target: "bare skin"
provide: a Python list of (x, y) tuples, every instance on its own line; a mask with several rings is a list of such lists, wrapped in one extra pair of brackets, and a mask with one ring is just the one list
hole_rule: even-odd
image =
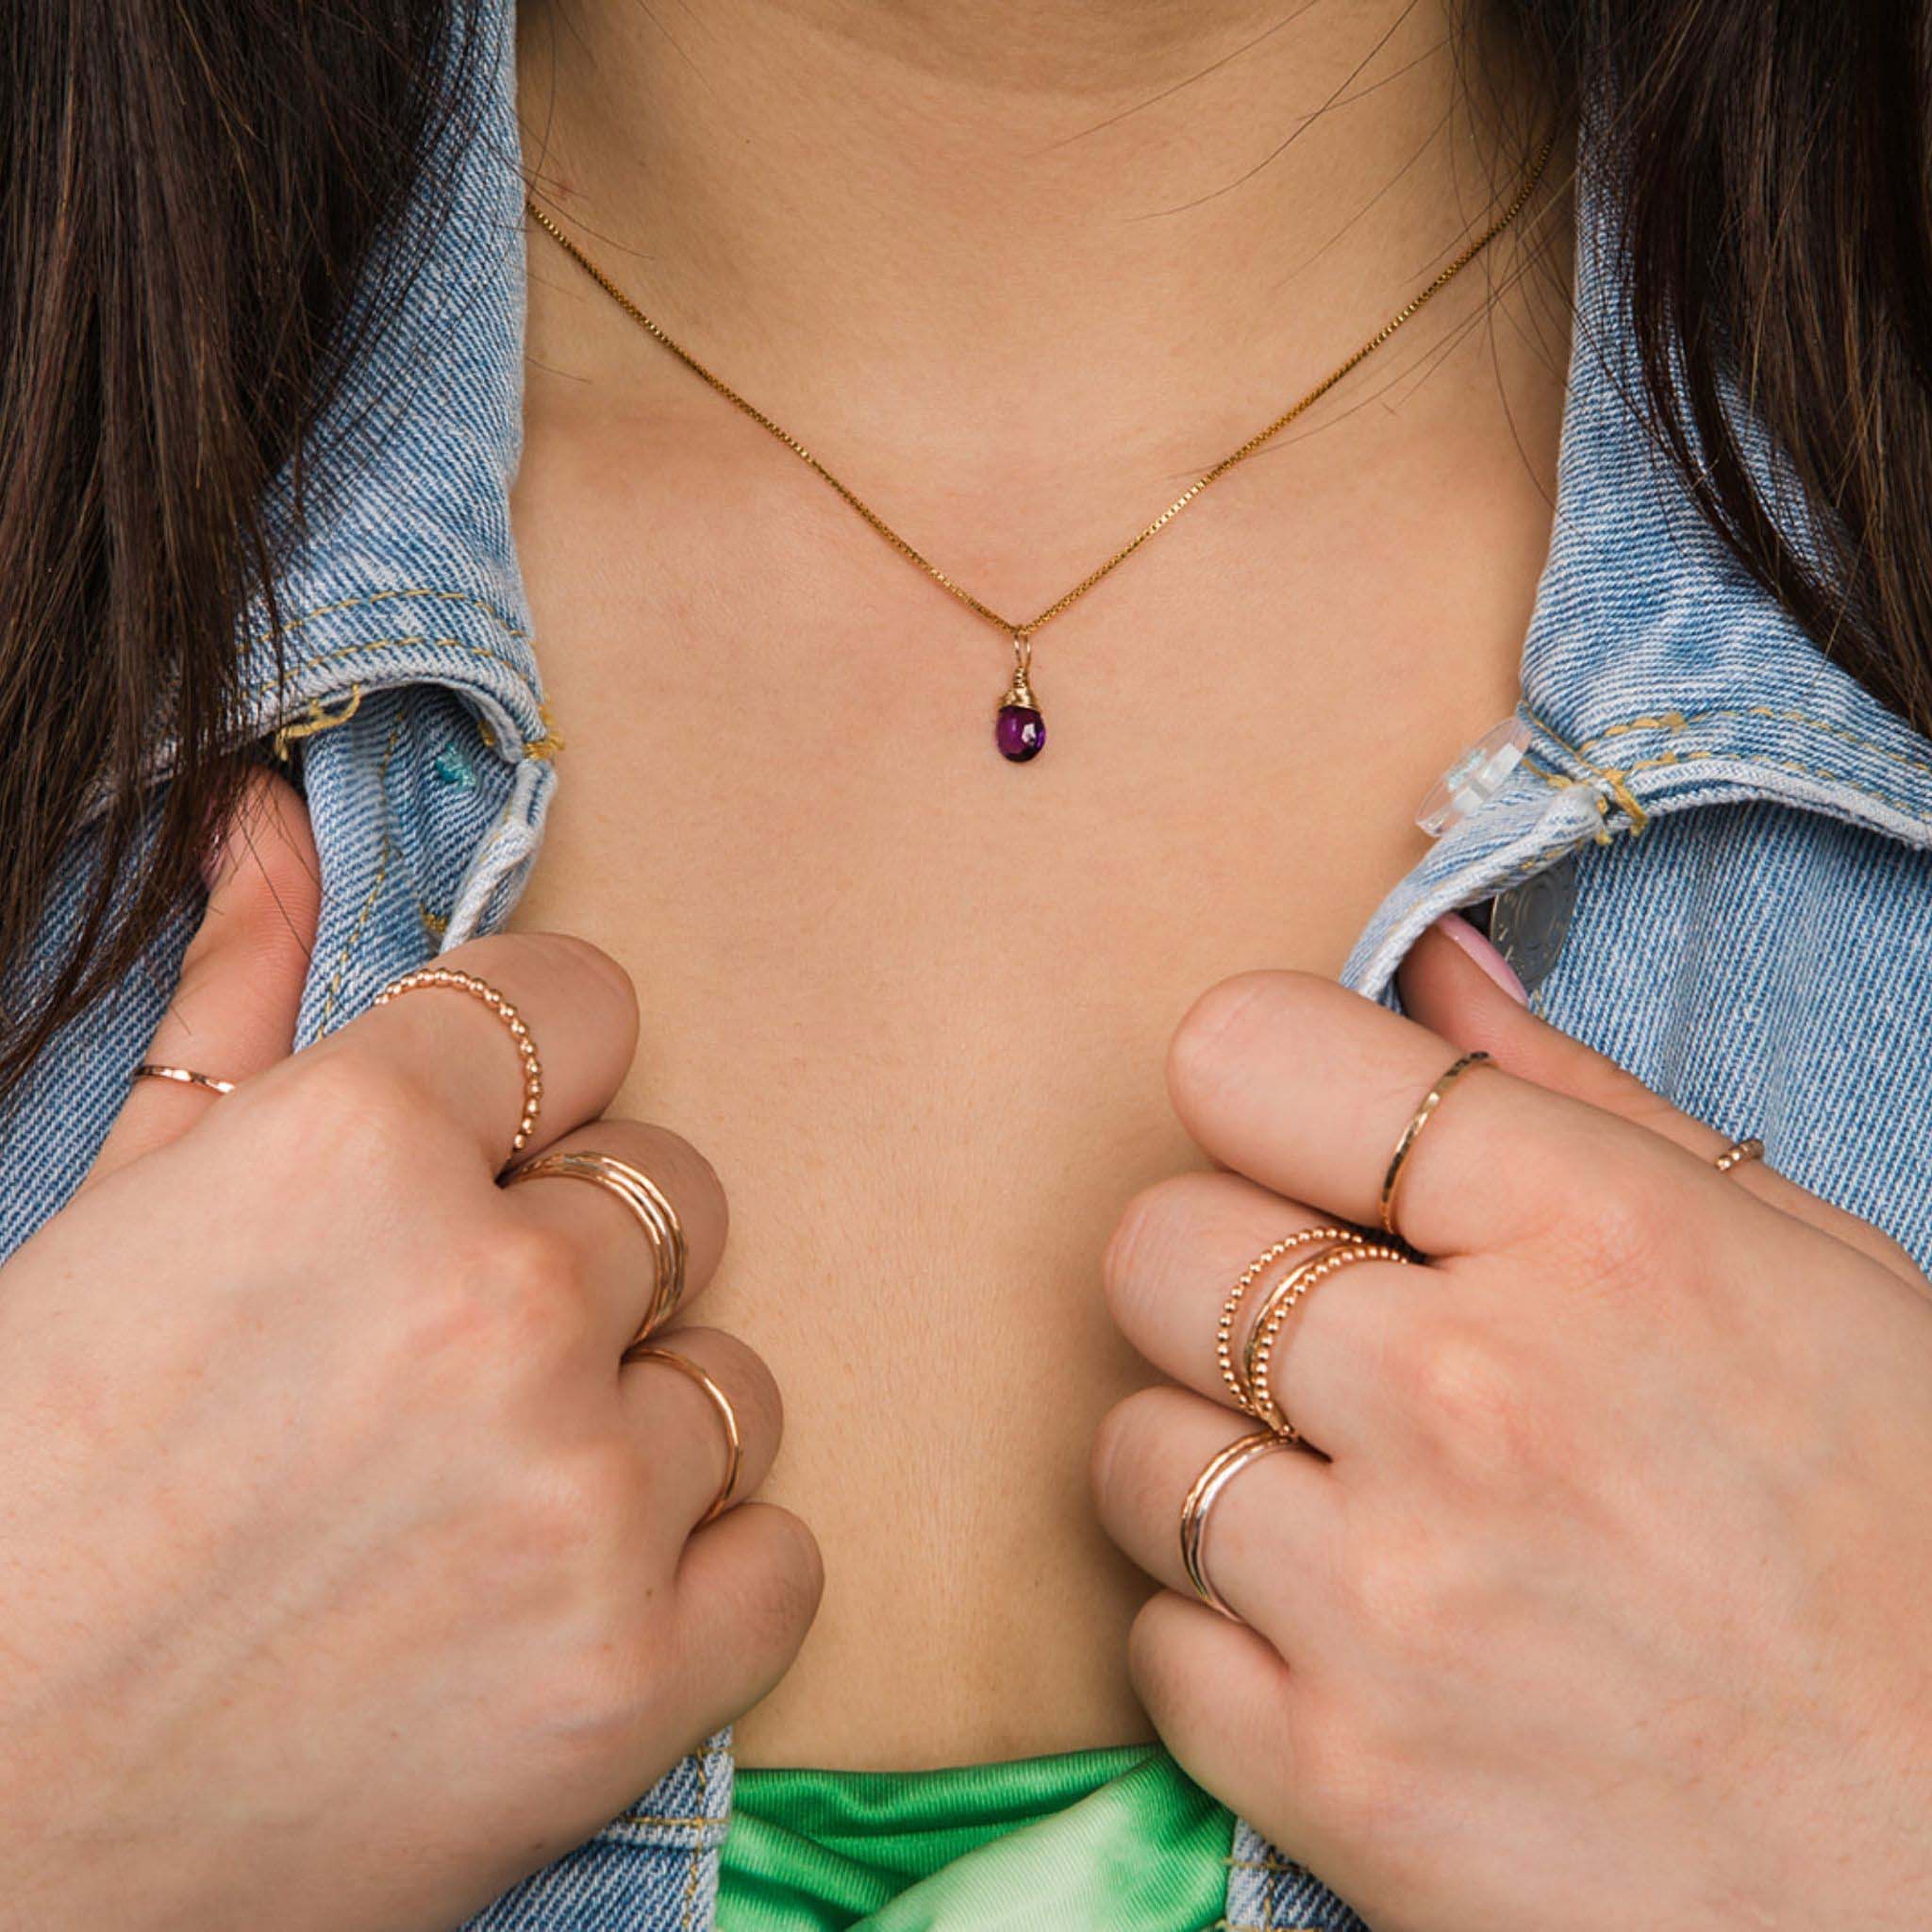
[[(788, 1438), (767, 1492), (810, 1521), (827, 1558), (824, 1606), (796, 1666), (738, 1728), (744, 1761), (915, 1768), (1151, 1737), (1126, 1672), (1125, 1634), (1147, 1586), (1096, 1528), (1084, 1475), (1095, 1424), (1149, 1374), (1107, 1318), (1097, 1261), (1127, 1197), (1198, 1155), (1170, 1112), (1160, 1070), (1169, 1035), (1203, 987), (1259, 961), (1333, 974), (1373, 906), (1420, 854), (1414, 803), (1457, 750), (1515, 703), (1517, 656), (1548, 533), (1564, 341), (1546, 279), (1496, 289), (1474, 269), (1278, 445), (1232, 474), (1038, 642), (1050, 747), (1035, 765), (1008, 767), (989, 742), (1008, 645), (891, 552), (791, 456), (640, 333), (544, 236), (532, 234), (525, 454), (512, 509), (565, 763), (547, 848), (518, 923), (584, 933), (622, 960), (640, 985), (643, 1041), (617, 1108), (675, 1126), (718, 1164), (734, 1213), (710, 1317), (752, 1340), (788, 1393)], [(1373, 0), (1305, 10), (1194, 84), (1153, 99), (1278, 23), (1241, 4), (1113, 9), (738, 4), (658, 12), (581, 1), (525, 10), (519, 82), (528, 165), (546, 201), (671, 332), (800, 437), (916, 544), (994, 605), (1030, 616), (1379, 325), (1491, 212), (1509, 165), (1484, 162), (1466, 120), (1437, 131), (1456, 94), (1441, 8)], [(1235, 189), (1393, 27), (1357, 92)], [(1554, 201), (1535, 229), (1562, 285), (1568, 255)], [(1490, 266), (1506, 284), (1524, 260), (1506, 242)]]

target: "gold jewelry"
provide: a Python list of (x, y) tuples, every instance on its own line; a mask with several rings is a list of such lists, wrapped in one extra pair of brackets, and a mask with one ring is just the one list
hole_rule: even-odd
[(719, 1384), (699, 1365), (683, 1355), (658, 1345), (633, 1345), (623, 1357), (625, 1363), (648, 1360), (661, 1361), (677, 1368), (706, 1391), (720, 1416), (725, 1432), (726, 1462), (724, 1474), (716, 1495), (694, 1527), (702, 1527), (719, 1516), (732, 1502), (741, 1465), (741, 1435), (733, 1405)]
[(1028, 761), (1044, 746), (1044, 721), (1029, 682), (1033, 636), (1111, 574), (1124, 559), (1163, 528), (1214, 481), (1261, 447), (1335, 387), (1427, 304), (1514, 221), (1530, 200), (1549, 160), (1553, 143), (1546, 140), (1512, 202), (1491, 225), (1359, 347), (1277, 418), (1208, 470), (1156, 519), (1067, 592), (1024, 623), (1003, 616), (959, 585), (904, 539), (794, 437), (703, 364), (645, 313), (558, 223), (526, 196), (526, 211), (629, 316), (729, 403), (752, 419), (803, 460), (884, 540), (975, 615), (1011, 638), (1014, 671), (995, 712), (995, 745), (1012, 762)]
[(236, 1083), (190, 1069), (152, 1062), (142, 1062), (130, 1074), (130, 1082), (144, 1078), (161, 1079), (203, 1090), (218, 1095), (227, 1095), (235, 1091)]
[(1241, 1620), (1214, 1587), (1205, 1566), (1203, 1546), (1209, 1513), (1215, 1501), (1234, 1476), (1258, 1457), (1292, 1446), (1287, 1440), (1270, 1431), (1261, 1431), (1239, 1439), (1216, 1453), (1195, 1480), (1183, 1504), (1179, 1526), (1180, 1552), (1184, 1573), (1203, 1602), (1236, 1623)]
[(429, 966), (405, 974), (382, 989), (372, 1003), (378, 1008), (410, 991), (437, 988), (453, 988), (464, 991), (489, 1008), (504, 1023), (519, 1053), (524, 1082), (523, 1108), (508, 1150), (511, 1160), (526, 1146), (540, 1113), (542, 1091), (541, 1069), (535, 1044), (516, 1008), (486, 981), (462, 970)]
[(511, 1172), (502, 1183), (508, 1187), (544, 1177), (571, 1178), (596, 1185), (616, 1196), (635, 1218), (651, 1244), (656, 1268), (653, 1298), (629, 1345), (634, 1348), (674, 1313), (685, 1291), (688, 1252), (681, 1223), (668, 1197), (649, 1175), (617, 1158), (590, 1150), (556, 1149)]
[(1384, 1232), (1402, 1239), (1394, 1218), (1395, 1192), (1399, 1177), (1418, 1138), (1451, 1088), (1472, 1068), (1489, 1060), (1490, 1056), (1481, 1050), (1463, 1055), (1449, 1066), (1431, 1088), (1399, 1137), (1381, 1185), (1378, 1206), (1379, 1222)]
[(1761, 1139), (1754, 1136), (1735, 1142), (1717, 1157), (1712, 1164), (1719, 1174), (1727, 1174), (1747, 1163), (1761, 1159), (1765, 1151), (1764, 1143)]
[(1234, 1326), (1247, 1291), (1270, 1266), (1289, 1253), (1319, 1243), (1324, 1253), (1338, 1244), (1361, 1242), (1367, 1239), (1357, 1229), (1333, 1225), (1324, 1225), (1299, 1231), (1278, 1240), (1248, 1265), (1228, 1294), (1218, 1321), (1215, 1344), (1217, 1360), (1223, 1380), (1233, 1393), (1237, 1407), (1249, 1414), (1256, 1413), (1244, 1375), (1237, 1366), (1232, 1345)]
[(1377, 1259), (1410, 1266), (1412, 1257), (1405, 1251), (1381, 1242), (1365, 1241), (1338, 1249), (1295, 1268), (1271, 1293), (1258, 1315), (1244, 1350), (1244, 1366), (1252, 1401), (1252, 1412), (1288, 1441), (1300, 1441), (1300, 1434), (1272, 1395), (1271, 1381), (1273, 1361), (1280, 1332), (1291, 1313), (1318, 1285), (1349, 1267)]

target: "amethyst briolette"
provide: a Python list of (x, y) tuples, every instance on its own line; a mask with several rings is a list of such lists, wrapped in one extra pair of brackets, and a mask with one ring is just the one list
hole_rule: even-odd
[(1008, 703), (1000, 708), (996, 718), (995, 741), (1000, 754), (1010, 761), (1024, 762), (1036, 757), (1044, 746), (1045, 732), (1042, 715), (1036, 708)]

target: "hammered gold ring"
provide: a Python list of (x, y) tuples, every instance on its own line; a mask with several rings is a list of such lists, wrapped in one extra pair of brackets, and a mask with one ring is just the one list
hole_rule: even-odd
[(1395, 1217), (1396, 1191), (1402, 1174), (1419, 1138), (1452, 1088), (1470, 1070), (1490, 1060), (1488, 1053), (1478, 1050), (1465, 1054), (1449, 1065), (1434, 1083), (1404, 1128), (1394, 1147), (1379, 1191), (1378, 1216), (1383, 1232), (1403, 1240)]
[(672, 1316), (684, 1296), (689, 1253), (682, 1224), (668, 1196), (647, 1174), (618, 1158), (588, 1149), (554, 1149), (508, 1174), (502, 1185), (508, 1187), (540, 1178), (567, 1178), (597, 1185), (622, 1202), (641, 1229), (652, 1248), (655, 1274), (653, 1294), (629, 1346), (635, 1348)]
[(1734, 1142), (1715, 1158), (1713, 1164), (1719, 1174), (1727, 1174), (1750, 1162), (1762, 1159), (1765, 1152), (1764, 1142), (1760, 1138), (1754, 1136)]
[(227, 1095), (235, 1091), (236, 1083), (191, 1069), (156, 1062), (142, 1062), (134, 1069), (130, 1081), (147, 1078), (163, 1080), (198, 1089), (218, 1095)]

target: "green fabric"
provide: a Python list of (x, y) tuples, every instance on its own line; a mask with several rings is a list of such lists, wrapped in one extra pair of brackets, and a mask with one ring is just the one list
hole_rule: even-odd
[(1147, 1744), (914, 1774), (752, 1768), (736, 1772), (731, 1817), (721, 1857), (718, 1932), (1208, 1932), (1224, 1909), (1233, 1814), (1192, 1783), (1165, 1750)]

